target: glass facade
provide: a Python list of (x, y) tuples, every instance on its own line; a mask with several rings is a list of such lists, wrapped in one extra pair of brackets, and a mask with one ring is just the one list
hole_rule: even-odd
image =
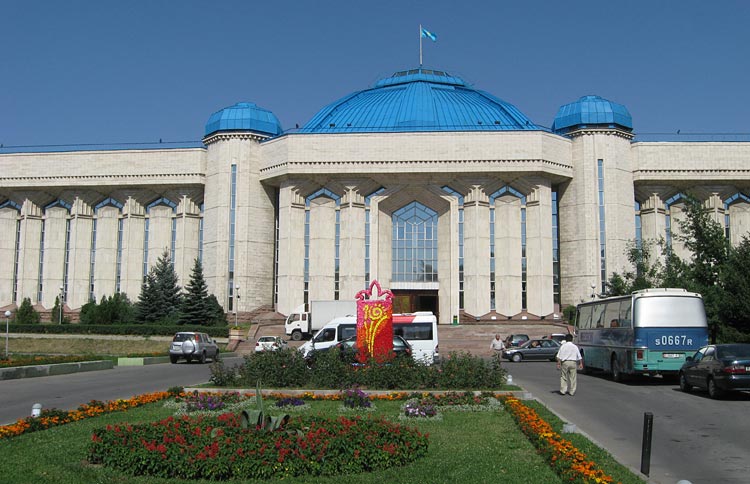
[(230, 190), (230, 207), (229, 242), (228, 271), (227, 311), (234, 311), (235, 285), (235, 247), (236, 225), (236, 208), (237, 186), (237, 165), (232, 163), (231, 167)]
[(392, 280), (400, 282), (438, 282), (438, 219), (437, 212), (418, 202), (414, 201), (393, 213), (392, 220), (393, 231), (392, 240)]
[(606, 229), (605, 210), (604, 187), (604, 164), (603, 159), (597, 159), (598, 192), (599, 224), (600, 265), (601, 292), (604, 293), (606, 289), (607, 274), (606, 253)]

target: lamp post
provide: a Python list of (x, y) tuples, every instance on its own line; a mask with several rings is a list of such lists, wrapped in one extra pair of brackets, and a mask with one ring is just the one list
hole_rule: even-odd
[(63, 319), (63, 306), (64, 286), (62, 285), (58, 287), (60, 291), (59, 302), (59, 309), (58, 307), (59, 313), (59, 323), (61, 326)]
[(10, 310), (6, 310), (5, 312), (6, 322), (6, 328), (5, 349), (5, 359), (9, 361), (9, 348), (8, 344), (9, 334), (9, 319), (11, 315), (12, 314)]
[(240, 286), (236, 284), (235, 289), (235, 303), (234, 307), (235, 317), (235, 327), (238, 326), (238, 312), (239, 306), (238, 308), (240, 298), (239, 293)]

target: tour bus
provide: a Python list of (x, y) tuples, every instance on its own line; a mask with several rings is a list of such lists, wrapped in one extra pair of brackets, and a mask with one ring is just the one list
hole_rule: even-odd
[[(394, 334), (402, 337), (409, 342), (412, 348), (412, 355), (415, 360), (423, 362), (428, 365), (439, 362), (439, 346), (437, 324), (437, 317), (431, 312), (414, 312), (416, 313), (393, 314), (393, 326)], [(347, 316), (334, 319), (319, 330), (311, 340), (302, 345), (299, 349), (305, 356), (314, 349), (324, 349), (335, 345), (343, 340), (356, 335), (356, 316)]]
[(708, 342), (707, 320), (701, 295), (681, 289), (661, 288), (636, 291), (631, 295), (605, 298), (579, 304), (577, 308), (576, 327), (576, 341), (584, 358), (584, 370), (597, 369), (609, 372), (615, 381), (621, 381), (624, 375), (676, 375), (687, 357)]

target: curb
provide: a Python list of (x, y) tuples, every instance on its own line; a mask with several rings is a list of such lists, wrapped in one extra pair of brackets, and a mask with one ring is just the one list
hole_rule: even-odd
[(164, 357), (119, 357), (117, 361), (117, 366), (140, 366), (156, 364), (169, 363), (170, 359), (166, 356)]
[(0, 381), (5, 380), (61, 375), (89, 371), (96, 371), (110, 369), (114, 368), (114, 363), (109, 360), (100, 360), (98, 361), (90, 361), (42, 365), (4, 368), (0, 369)]

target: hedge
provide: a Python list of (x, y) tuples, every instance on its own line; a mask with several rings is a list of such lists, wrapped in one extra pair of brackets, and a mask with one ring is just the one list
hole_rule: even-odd
[(140, 325), (136, 324), (124, 325), (95, 325), (73, 324), (9, 324), (9, 333), (59, 334), (87, 334), (110, 335), (127, 335), (150, 336), (160, 335), (169, 336), (181, 331), (195, 331), (207, 333), (212, 337), (228, 337), (229, 328), (225, 326), (221, 327), (193, 325)]

